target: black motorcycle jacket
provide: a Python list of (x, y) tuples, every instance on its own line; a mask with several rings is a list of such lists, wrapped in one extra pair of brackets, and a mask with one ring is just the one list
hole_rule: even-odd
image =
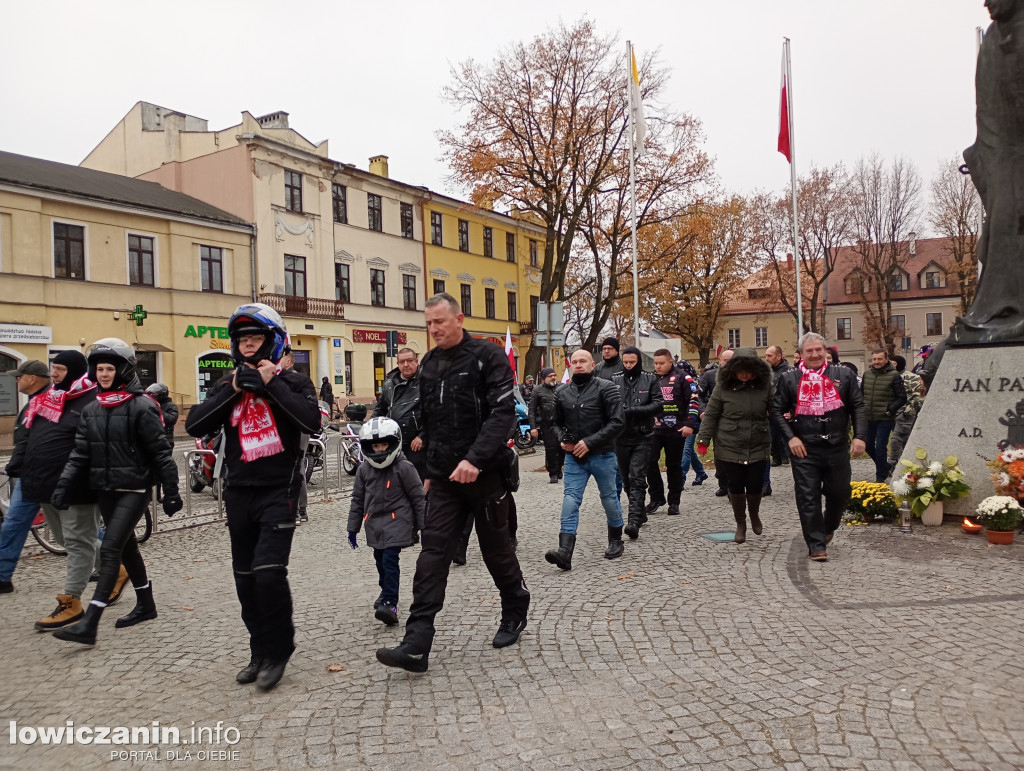
[(591, 373), (587, 376), (574, 375), (572, 380), (556, 389), (556, 412), (554, 430), (559, 441), (569, 443), (584, 440), (590, 454), (599, 454), (613, 451), (616, 438), (625, 426), (625, 418), (618, 386), (610, 380), (604, 380)]
[(542, 428), (551, 426), (555, 417), (556, 391), (558, 384), (550, 386), (542, 382), (534, 388), (528, 409), (529, 421), (531, 428)]
[(631, 378), (632, 371), (623, 369), (612, 376), (611, 381), (619, 387), (625, 420), (625, 427), (616, 439), (616, 444), (627, 444), (652, 438), (656, 416), (661, 414), (664, 403), (659, 377), (655, 374), (641, 370)]
[(406, 381), (402, 376), (397, 367), (387, 375), (382, 385), (380, 398), (373, 412), (373, 417), (388, 417), (398, 423), (402, 433), (403, 447), (407, 448), (414, 438), (420, 435), (422, 427), (422, 421), (420, 413), (420, 388), (419, 371)]

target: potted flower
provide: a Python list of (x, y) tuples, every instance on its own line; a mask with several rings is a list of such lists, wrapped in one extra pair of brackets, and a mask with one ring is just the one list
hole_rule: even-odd
[(885, 519), (894, 519), (898, 513), (897, 501), (892, 491), (887, 484), (864, 481), (854, 481), (851, 485), (851, 494), (847, 507), (848, 515), (845, 520), (851, 525), (864, 524), (869, 524), (878, 517)]
[(1012, 544), (1014, 539), (1014, 532), (1020, 526), (1024, 512), (1016, 499), (1010, 496), (994, 495), (986, 498), (979, 504), (975, 519), (986, 528), (986, 535), (990, 543), (997, 544)]
[(914, 516), (921, 518), (923, 524), (931, 526), (942, 525), (942, 502), (967, 496), (971, 488), (965, 481), (956, 456), (949, 456), (942, 462), (928, 460), (927, 452), (921, 448), (916, 448), (915, 455), (917, 462), (901, 460), (904, 470), (903, 475), (893, 481), (891, 487), (897, 497), (908, 502)]

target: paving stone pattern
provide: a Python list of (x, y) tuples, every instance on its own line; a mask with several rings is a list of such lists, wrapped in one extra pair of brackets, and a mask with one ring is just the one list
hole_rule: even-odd
[[(473, 543), (467, 567), (454, 567), (428, 674), (413, 675), (378, 665), (374, 650), (398, 642), (401, 633), (373, 620), (371, 604), (378, 593), (371, 549), (345, 545), (346, 500), (310, 506), (310, 522), (298, 530), (291, 569), (299, 647), (279, 688), (267, 695), (233, 680), (249, 656), (231, 580), (227, 531), (220, 525), (157, 534), (144, 548), (160, 613), (158, 620), (116, 631), (112, 621), (131, 607), (130, 595), (105, 615), (96, 648), (76, 646), (33, 631), (32, 622), (52, 608), (64, 574), (61, 557), (24, 558), (15, 574), (16, 593), (0, 596), (0, 767), (94, 767), (109, 763), (111, 749), (156, 752), (127, 766), (166, 768), (165, 753), (202, 750), (232, 749), (239, 754), (229, 766), (264, 769), (300, 767), (399, 769), (620, 769), (707, 768), (1018, 769), (1024, 767), (1024, 674), (1019, 650), (1024, 622), (1024, 544), (996, 548), (950, 524), (905, 535), (887, 526), (847, 528), (838, 533), (826, 564), (808, 563), (793, 505), (792, 481), (786, 468), (773, 470), (775, 495), (764, 501), (765, 534), (739, 546), (698, 537), (733, 525), (727, 499), (713, 497), (714, 481), (684, 491), (681, 517), (656, 514), (620, 560), (604, 561), (605, 525), (595, 490), (587, 490), (573, 571), (564, 574), (544, 561), (543, 552), (556, 545), (561, 492), (543, 473), (525, 473), (518, 498), (520, 557), (533, 597), (529, 625), (517, 646), (497, 651), (489, 645), (499, 618), (498, 598)], [(98, 747), (10, 744), (10, 720), (21, 726), (147, 726), (153, 721), (179, 728), (186, 739), (190, 725), (237, 727), (241, 738), (236, 745)], [(402, 622), (408, 608), (416, 549), (403, 552)], [(870, 461), (855, 462), (855, 478), (870, 477)], [(524, 473), (542, 461), (525, 456)]]

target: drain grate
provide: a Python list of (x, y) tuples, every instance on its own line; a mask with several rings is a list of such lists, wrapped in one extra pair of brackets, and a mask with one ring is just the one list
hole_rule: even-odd
[(702, 533), (701, 536), (715, 542), (733, 542), (735, 535), (735, 531), (727, 531), (725, 532), (720, 532)]

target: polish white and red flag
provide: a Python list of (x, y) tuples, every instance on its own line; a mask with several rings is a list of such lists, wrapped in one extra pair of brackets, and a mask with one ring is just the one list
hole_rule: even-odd
[(511, 328), (507, 326), (504, 350), (513, 373), (514, 382), (517, 382), (516, 364), (510, 329)]
[(780, 112), (778, 140), (778, 151), (786, 157), (788, 162), (792, 163), (791, 152), (791, 137), (788, 95), (789, 86), (787, 77), (786, 52), (784, 46), (782, 60), (781, 87)]

